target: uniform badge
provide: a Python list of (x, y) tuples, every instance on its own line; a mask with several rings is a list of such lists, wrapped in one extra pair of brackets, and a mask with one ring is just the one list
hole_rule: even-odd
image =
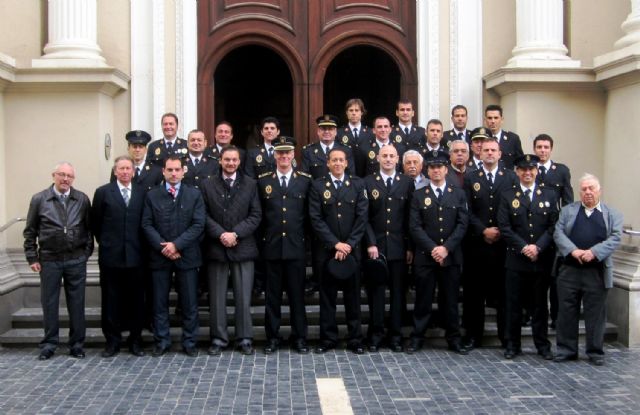
[(539, 202), (539, 207), (542, 208), (544, 207), (544, 203), (543, 202)]
[(161, 150), (159, 146), (158, 149), (157, 147), (154, 153), (157, 157), (158, 156), (161, 154)]
[(481, 178), (484, 174), (481, 170), (478, 175), (479, 175)]
[(512, 207), (516, 209), (520, 207), (520, 203), (518, 199), (514, 199), (512, 202)]
[(328, 187), (332, 186), (331, 185), (331, 182), (326, 182), (325, 186)]
[(426, 199), (425, 197), (424, 203), (426, 206), (430, 206), (432, 203), (432, 202), (431, 198), (427, 197)]
[(548, 207), (546, 208), (550, 207), (550, 203), (547, 201), (544, 202), (545, 207)]
[(263, 160), (263, 158), (261, 154), (260, 154), (256, 156), (256, 161), (257, 163), (261, 163)]
[(368, 154), (369, 159), (372, 159), (372, 161), (375, 157), (376, 156), (374, 151), (370, 151)]
[(327, 190), (323, 193), (323, 197), (328, 200), (329, 199), (331, 198), (331, 192), (328, 190)]
[(318, 154), (316, 153), (318, 153), (318, 149), (316, 149), (318, 148), (314, 149), (314, 153)]
[(556, 170), (555, 169), (557, 168), (556, 165), (552, 165), (551, 168), (552, 169)]
[(539, 188), (536, 192), (537, 195), (540, 195), (542, 193), (540, 189)]
[(379, 196), (380, 195), (378, 190), (376, 189), (374, 189), (371, 193), (372, 197), (375, 199), (377, 199)]
[(150, 168), (150, 167), (148, 164), (146, 167), (145, 165), (145, 170), (149, 170)]
[(395, 138), (395, 142), (397, 143), (401, 143), (402, 141), (402, 137), (399, 135), (398, 134)]
[(498, 174), (502, 176), (504, 173), (501, 171), (499, 171)]
[(350, 184), (351, 183), (347, 180), (346, 182), (345, 180), (345, 186), (349, 186)]
[(348, 136), (344, 135), (342, 138), (342, 142), (345, 144), (347, 144), (349, 140)]
[(268, 195), (272, 193), (272, 187), (271, 185), (267, 185), (265, 188), (265, 193)]
[(188, 150), (186, 149), (188, 148), (183, 148), (179, 150), (181, 153), (186, 154)]

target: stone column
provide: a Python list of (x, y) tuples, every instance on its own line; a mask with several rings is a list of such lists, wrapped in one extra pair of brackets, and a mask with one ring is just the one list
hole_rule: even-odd
[(635, 44), (640, 43), (640, 0), (631, 0), (631, 12), (621, 26), (622, 29), (626, 34), (614, 44), (615, 49), (620, 49)]
[(513, 56), (508, 62), (506, 67), (543, 67), (547, 68), (562, 67), (579, 67), (581, 62), (570, 59), (567, 55), (568, 50), (563, 43), (563, 9), (562, 0), (516, 0), (516, 20), (517, 42), (516, 46), (512, 51)]
[(101, 54), (101, 50), (97, 43), (97, 5), (96, 0), (48, 0), (48, 42), (44, 48), (44, 55), (33, 62), (35, 67), (64, 65), (63, 60), (75, 64), (85, 66), (106, 66), (104, 58)]

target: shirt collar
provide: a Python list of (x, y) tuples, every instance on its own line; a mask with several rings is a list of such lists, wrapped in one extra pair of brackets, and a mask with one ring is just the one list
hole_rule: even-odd
[(593, 212), (593, 211), (597, 210), (601, 212), (602, 212), (601, 204), (599, 201), (594, 208), (591, 209), (586, 207), (584, 204), (585, 203), (581, 203), (585, 210), (585, 211), (589, 212)]
[(272, 143), (271, 145), (265, 142), (264, 145), (264, 147), (268, 154), (270, 147), (271, 149), (273, 147)]
[(200, 156), (195, 156), (190, 153), (189, 152), (189, 156), (193, 164), (195, 164), (195, 159), (198, 158), (201, 162), (203, 158), (203, 154), (198, 155)]
[(229, 176), (227, 176), (224, 172), (222, 175), (222, 179), (224, 180), (229, 178), (233, 180), (231, 181), (235, 181), (237, 176), (237, 172), (234, 172), (233, 175)]
[(439, 145), (436, 147), (432, 147), (430, 143), (429, 144), (427, 141), (426, 146), (429, 151), (436, 151), (440, 149), (442, 147)]
[(488, 174), (491, 173), (495, 179), (496, 175), (498, 168), (498, 164), (496, 164), (492, 170), (487, 170), (487, 169), (483, 162), (483, 165), (482, 169), (484, 170), (485, 174)]
[(346, 177), (345, 173), (341, 178), (340, 178), (333, 176), (334, 175), (330, 173), (330, 177), (333, 185), (337, 179), (338, 180), (339, 180), (344, 184)]
[(362, 123), (360, 123), (356, 125), (349, 123), (349, 128), (352, 132), (354, 128), (357, 128), (358, 130), (358, 132), (360, 132), (362, 128)]
[(408, 128), (410, 132), (412, 129), (412, 123), (405, 125), (399, 122), (398, 125), (402, 130), (404, 133), (405, 128)]
[(55, 187), (55, 185), (52, 185), (52, 188), (56, 196), (59, 197), (64, 194), (64, 195), (69, 196), (70, 194), (70, 188), (67, 192), (63, 193), (60, 193)]
[(391, 142), (390, 138), (386, 143), (383, 143), (376, 138), (375, 140), (378, 145), (380, 148), (384, 145), (389, 145)]
[(523, 192), (527, 192), (525, 191), (530, 190), (531, 192), (531, 194), (532, 196), (535, 190), (535, 184), (530, 187), (531, 188), (526, 187), (521, 183), (520, 182), (520, 187), (522, 191)]
[(436, 185), (432, 182), (430, 182), (430, 187), (432, 188), (433, 192), (437, 194), (437, 189), (441, 189), (443, 195), (446, 187), (446, 182), (440, 186), (434, 186)]
[(379, 171), (379, 173), (381, 177), (385, 184), (386, 184), (387, 178), (391, 178), (393, 181), (395, 178), (395, 173), (392, 175), (387, 175), (381, 171)]
[(464, 138), (466, 135), (466, 130), (457, 130), (454, 126), (453, 131), (456, 136), (458, 136), (458, 134), (462, 134)]
[[(181, 184), (181, 182), (180, 182), (173, 186), (176, 190), (178, 192), (179, 192)], [(171, 186), (168, 182), (165, 182), (165, 187), (167, 191)]]
[(293, 169), (291, 169), (286, 173), (284, 174), (279, 171), (276, 170), (277, 176), (279, 181), (283, 180), (282, 179), (282, 176), (285, 176), (288, 184), (289, 180), (290, 181), (293, 171)]
[(131, 181), (128, 186), (123, 186), (125, 185), (121, 184), (117, 179), (116, 182), (120, 191), (122, 191), (123, 188), (125, 188), (129, 191), (131, 191), (132, 186)]
[(549, 158), (546, 163), (542, 164), (539, 164), (538, 167), (539, 169), (542, 166), (544, 166), (547, 172), (550, 170), (552, 163), (552, 162)]

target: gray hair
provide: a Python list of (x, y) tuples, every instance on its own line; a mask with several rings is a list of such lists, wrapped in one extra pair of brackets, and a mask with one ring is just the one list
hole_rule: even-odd
[(585, 173), (579, 180), (580, 185), (581, 184), (586, 181), (593, 181), (596, 183), (598, 191), (600, 188), (600, 182), (597, 176), (594, 175), (589, 173)]
[(135, 165), (134, 161), (130, 156), (126, 155), (121, 155), (117, 157), (116, 157), (114, 161), (113, 170), (115, 173), (115, 169), (118, 162), (125, 160), (129, 161), (131, 163), (132, 167)]
[(407, 150), (403, 155), (402, 162), (405, 163), (407, 156), (418, 156), (420, 163), (424, 162), (423, 157), (418, 151), (414, 150)]
[(456, 140), (452, 140), (449, 144), (449, 149), (455, 144), (459, 143), (463, 143), (465, 146), (468, 153), (470, 150), (469, 145), (466, 140), (460, 139), (454, 139)]
[(56, 173), (61, 167), (66, 165), (67, 166), (71, 167), (71, 168), (74, 172), (74, 176), (75, 174), (75, 169), (73, 165), (70, 162), (66, 161), (59, 161), (55, 166), (52, 172), (52, 173)]

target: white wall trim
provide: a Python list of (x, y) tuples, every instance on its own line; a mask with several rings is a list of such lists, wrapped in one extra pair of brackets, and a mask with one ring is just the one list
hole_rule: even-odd
[(176, 2), (176, 98), (176, 111), (180, 121), (179, 135), (186, 138), (187, 132), (198, 127), (197, 112), (197, 0), (182, 0)]
[(437, 118), (439, 114), (440, 83), (439, 78), (439, 10), (440, 0), (431, 0), (427, 1), (418, 1), (416, 5), (417, 9), (417, 49), (418, 83), (419, 87), (418, 92), (418, 104), (419, 108), (418, 121), (419, 125), (425, 125), (430, 118)]
[(153, 114), (151, 131), (154, 139), (159, 139), (163, 137), (160, 119), (162, 114), (166, 112), (166, 105), (165, 98), (166, 94), (165, 65), (165, 49), (166, 45), (165, 36), (165, 21), (164, 0), (153, 0), (151, 13), (153, 25), (152, 30), (153, 35), (152, 40), (153, 44), (152, 77)]
[(145, 130), (154, 136), (153, 125), (154, 107), (153, 102), (154, 91), (153, 74), (154, 70), (153, 59), (154, 40), (153, 21), (147, 17), (152, 14), (153, 6), (150, 2), (131, 1), (130, 5), (131, 61), (131, 129), (138, 129)]

